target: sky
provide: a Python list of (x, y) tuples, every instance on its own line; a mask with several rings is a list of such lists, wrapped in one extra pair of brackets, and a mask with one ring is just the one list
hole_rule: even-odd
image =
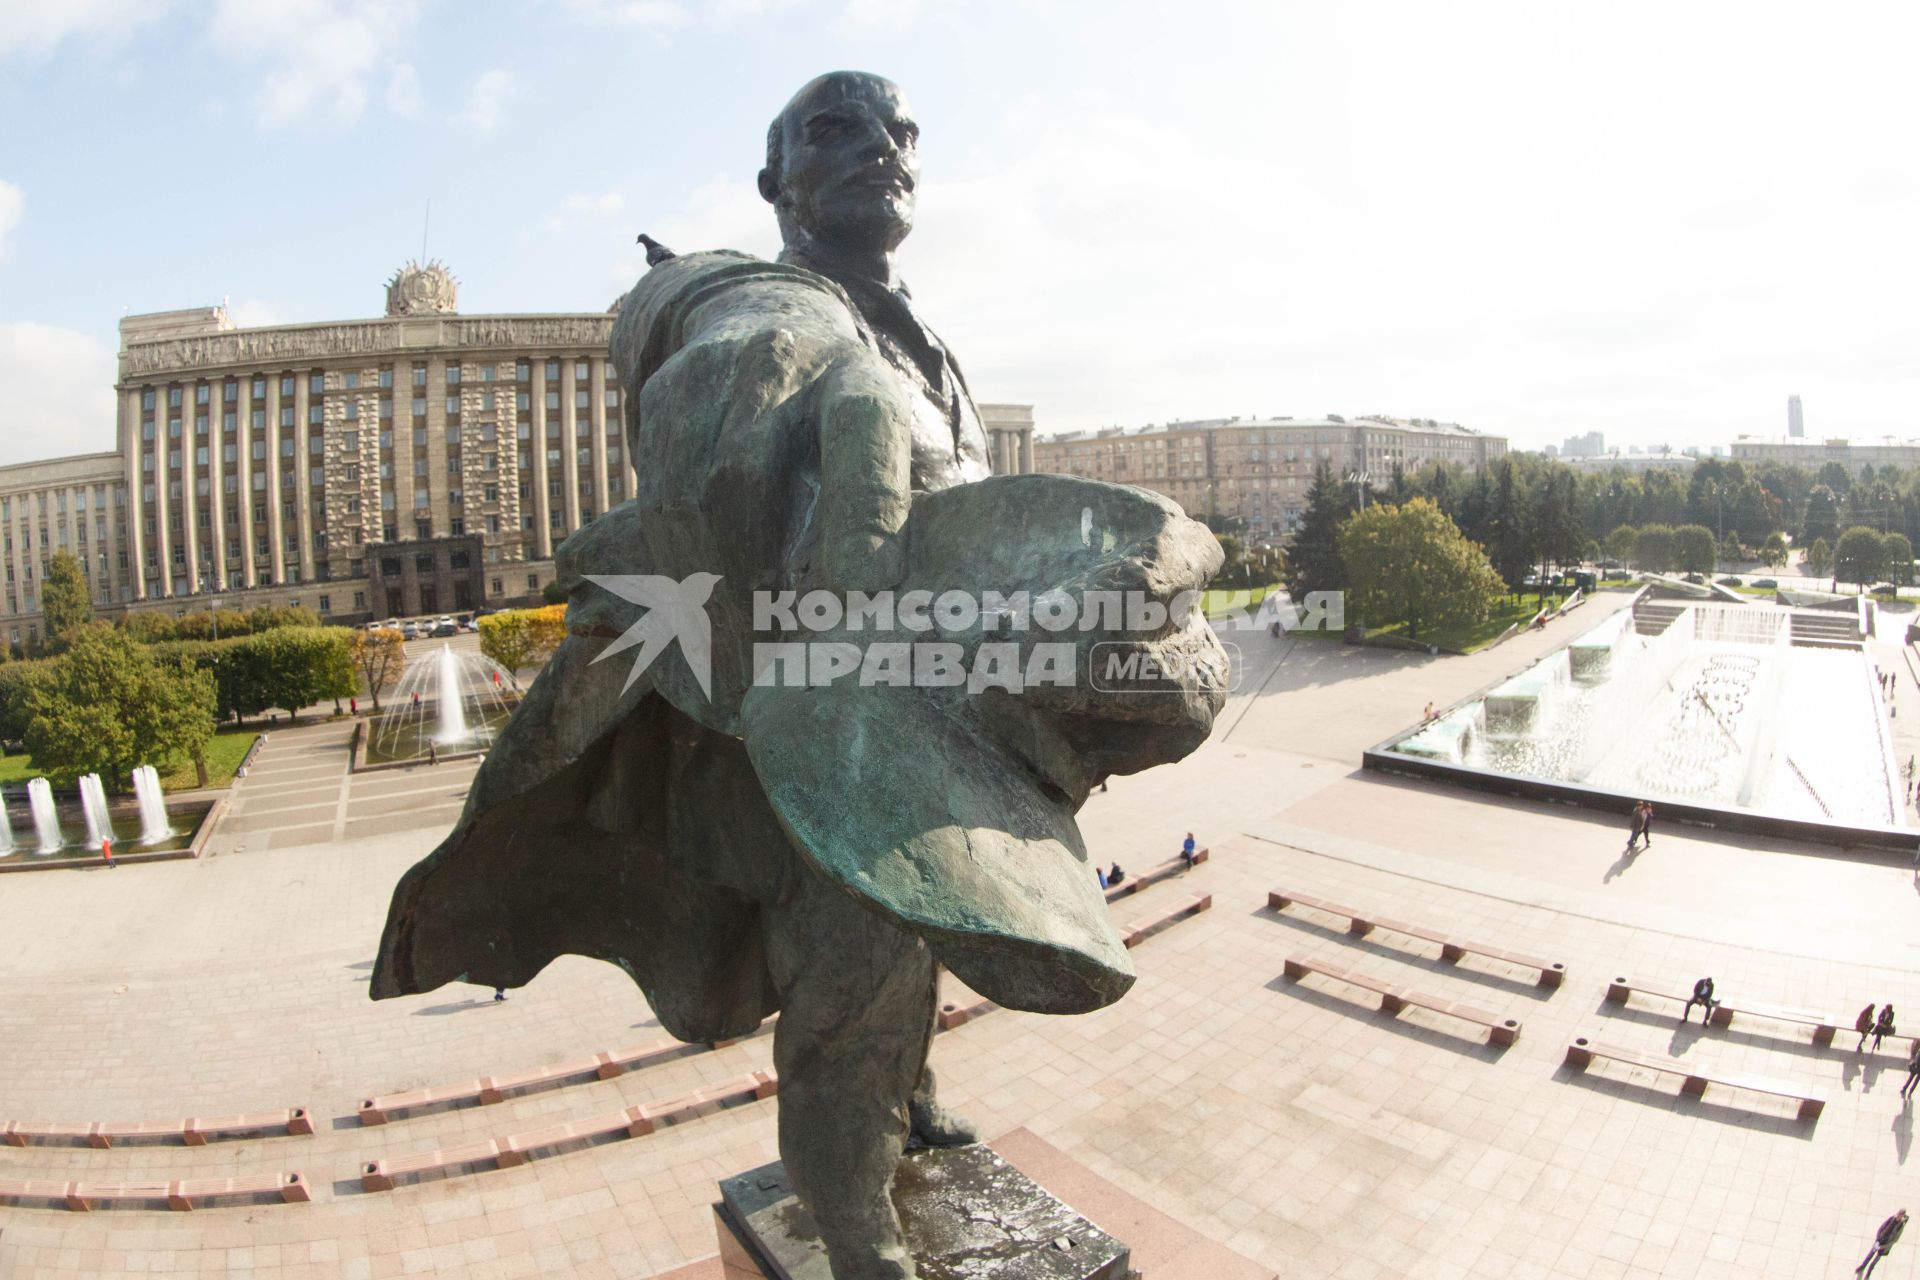
[(708, 0), (0, 0), (0, 463), (112, 448), (117, 320), (130, 313), (226, 303), (239, 325), (377, 317), (387, 277), (423, 250), (452, 269), (466, 314), (602, 310), (645, 269), (634, 237), (644, 230), (676, 249), (779, 250), (771, 211), (754, 189), (768, 123), (802, 82), (830, 68), (874, 70), (899, 82), (922, 124), (919, 218), (899, 260), (920, 309), (960, 359), (977, 400), (1033, 404), (1041, 433), (1197, 417), (1379, 414), (1452, 420), (1532, 447), (1598, 428), (1611, 444), (1723, 444), (1739, 434), (1784, 434), (1788, 394), (1802, 395), (1810, 436), (1920, 437), (1920, 76), (1920, 6), (1851, 4), (1294, 0)]

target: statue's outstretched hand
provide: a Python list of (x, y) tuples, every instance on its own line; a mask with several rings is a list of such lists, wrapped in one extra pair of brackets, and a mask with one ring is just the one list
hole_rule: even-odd
[(826, 582), (836, 590), (874, 592), (895, 586), (905, 572), (904, 528), (911, 504), (911, 417), (903, 388), (885, 361), (869, 349), (852, 345), (827, 368), (820, 381), (818, 400), (821, 470), (821, 554)]

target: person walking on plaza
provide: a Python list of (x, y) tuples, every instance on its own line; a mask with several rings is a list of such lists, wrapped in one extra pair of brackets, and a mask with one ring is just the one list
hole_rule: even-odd
[(1629, 838), (1626, 848), (1628, 853), (1635, 852), (1637, 842), (1646, 837), (1650, 845), (1649, 830), (1651, 807), (1645, 800), (1635, 802), (1632, 815)]
[(1901, 1090), (1902, 1099), (1910, 1101), (1913, 1092), (1920, 1087), (1920, 1038), (1915, 1039), (1908, 1067), (1908, 1078)]
[(1181, 856), (1187, 870), (1191, 870), (1195, 864), (1196, 842), (1193, 834), (1190, 830), (1185, 837), (1181, 851)]
[(1683, 1010), (1682, 1019), (1683, 1023), (1687, 1021), (1692, 1007), (1697, 1003), (1703, 1006), (1703, 1025), (1707, 1025), (1716, 1002), (1714, 998), (1715, 985), (1713, 979), (1709, 976), (1697, 980), (1693, 987), (1691, 996)]
[(106, 865), (111, 868), (117, 865), (113, 860), (112, 851), (112, 842), (111, 837), (103, 837), (101, 845), (102, 854)]
[(1864, 1047), (1867, 1036), (1872, 1033), (1875, 1023), (1875, 1016), (1876, 1006), (1870, 1003), (1859, 1014), (1856, 1019), (1855, 1028), (1859, 1035), (1859, 1040), (1856, 1046), (1856, 1053)]
[(1894, 1010), (1890, 1003), (1882, 1007), (1873, 1029), (1873, 1049), (1879, 1052), (1884, 1037), (1895, 1033)]
[(1902, 1208), (1883, 1221), (1866, 1256), (1855, 1269), (1855, 1275), (1864, 1278), (1870, 1276), (1878, 1261), (1889, 1253), (1903, 1232), (1908, 1212)]

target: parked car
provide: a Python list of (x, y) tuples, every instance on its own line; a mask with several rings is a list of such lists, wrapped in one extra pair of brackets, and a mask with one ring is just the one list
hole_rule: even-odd
[(1688, 583), (1699, 585), (1705, 583), (1706, 579), (1703, 575), (1696, 573), (1690, 573), (1685, 575), (1683, 580)]
[(408, 621), (402, 625), (400, 629), (404, 640), (415, 640), (421, 638), (422, 632), (418, 624), (412, 621)]
[(435, 638), (451, 637), (458, 634), (458, 629), (451, 616), (441, 616), (432, 626), (430, 635)]
[(1888, 583), (1875, 584), (1871, 589), (1872, 593), (1878, 595), (1882, 594), (1887, 595), (1893, 595), (1897, 594), (1897, 589), (1894, 584)]
[(468, 616), (460, 621), (457, 625), (461, 631), (473, 633), (477, 633), (479, 629), (477, 617)]
[(1752, 587), (1766, 589), (1777, 589), (1779, 585), (1777, 580), (1769, 578), (1756, 579), (1750, 584)]
[(1733, 587), (1737, 587), (1743, 585), (1743, 581), (1740, 577), (1732, 575), (1727, 575), (1716, 580), (1718, 585)]

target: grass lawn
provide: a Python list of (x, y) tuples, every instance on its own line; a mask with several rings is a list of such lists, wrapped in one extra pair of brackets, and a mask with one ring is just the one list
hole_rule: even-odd
[(1202, 595), (1202, 608), (1205, 615), (1210, 617), (1233, 608), (1255, 609), (1269, 593), (1284, 590), (1282, 586), (1276, 584), (1251, 588), (1223, 588), (1206, 590)]
[[(1512, 597), (1503, 597), (1485, 620), (1472, 626), (1425, 630), (1415, 639), (1457, 652), (1472, 652), (1489, 644), (1516, 623), (1525, 624), (1542, 606), (1541, 601), (1529, 593), (1517, 601)], [(1396, 625), (1391, 627), (1371, 629), (1370, 634), (1403, 634), (1404, 626)], [(1545, 603), (1556, 607), (1565, 596), (1549, 594)]]
[[(209, 743), (207, 758), (210, 786), (221, 787), (230, 784), (237, 769), (258, 735), (258, 729), (222, 728)], [(34, 777), (43, 776), (41, 771), (33, 768), (28, 755), (22, 753), (0, 757), (0, 783), (22, 785)], [(191, 790), (197, 786), (197, 772), (190, 762), (161, 774), (162, 788), (167, 791)]]

